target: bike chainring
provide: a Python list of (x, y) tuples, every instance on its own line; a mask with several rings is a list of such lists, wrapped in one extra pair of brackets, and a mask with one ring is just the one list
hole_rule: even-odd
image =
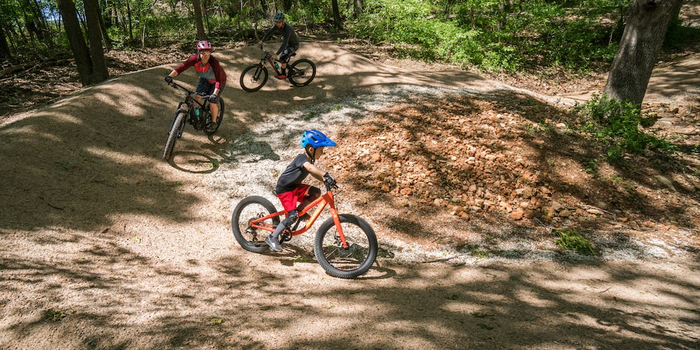
[(291, 240), (292, 238), (292, 234), (290, 230), (289, 229), (285, 229), (280, 235), (280, 242), (287, 242)]

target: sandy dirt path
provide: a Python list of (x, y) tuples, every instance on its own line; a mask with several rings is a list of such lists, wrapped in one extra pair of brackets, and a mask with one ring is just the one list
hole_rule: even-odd
[[(243, 138), (254, 130), (275, 128), (289, 144), (296, 142), (296, 134), (286, 135), (276, 120), (292, 112), (401, 84), (465, 89), (481, 94), (512, 88), (460, 71), (407, 71), (374, 62), (329, 44), (303, 45), (300, 55), (316, 61), (319, 75), (310, 86), (300, 89), (275, 80), (255, 94), (244, 93), (237, 85), (241, 69), (259, 59), (260, 51), (253, 47), (216, 52), (229, 75), (226, 122), (215, 136), (207, 137), (189, 128), (176, 147), (177, 156), (169, 163), (161, 160), (162, 147), (179, 95), (162, 81), (173, 64), (121, 76), (42, 109), (6, 121), (0, 127), (0, 296), (0, 349), (162, 349), (166, 348), (337, 349), (520, 349), (697, 349), (699, 341), (700, 262), (686, 259), (578, 264), (549, 261), (480, 262), (470, 266), (445, 263), (399, 265), (383, 259), (362, 279), (347, 281), (327, 276), (308, 251), (292, 248), (281, 254), (249, 254), (234, 244), (228, 217), (239, 196), (217, 190), (221, 163), (245, 171), (243, 162), (250, 157), (230, 151), (239, 142), (279, 163), (278, 143)], [(238, 186), (240, 193), (248, 192), (248, 185), (231, 178), (227, 186)], [(179, 78), (193, 84), (195, 80), (190, 71)]]

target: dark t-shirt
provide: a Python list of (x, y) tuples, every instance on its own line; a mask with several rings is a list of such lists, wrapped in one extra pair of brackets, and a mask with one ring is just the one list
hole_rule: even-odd
[(301, 184), (305, 178), (309, 175), (309, 171), (304, 166), (305, 163), (310, 161), (305, 154), (299, 154), (287, 167), (279, 177), (275, 191), (278, 194), (291, 191)]
[(291, 26), (285, 22), (285, 25), (281, 28), (279, 28), (275, 25), (266, 32), (261, 41), (265, 41), (273, 32), (277, 31), (283, 35), (283, 42), (278, 50), (276, 54), (281, 54), (288, 46), (293, 47), (296, 51), (299, 47), (299, 40), (295, 32)]

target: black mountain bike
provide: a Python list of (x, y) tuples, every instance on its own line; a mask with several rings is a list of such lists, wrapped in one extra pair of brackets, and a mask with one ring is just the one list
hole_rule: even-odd
[[(259, 63), (251, 65), (244, 69), (240, 77), (240, 84), (243, 90), (250, 92), (255, 92), (262, 88), (268, 80), (268, 70), (266, 66), (269, 65), (275, 73), (276, 78), (280, 73), (280, 69), (277, 64), (278, 61), (272, 59), (272, 54), (260, 46), (264, 54)], [(288, 62), (288, 73), (286, 78), (293, 85), (297, 87), (302, 87), (308, 85), (314, 78), (316, 74), (316, 67), (314, 63), (307, 59), (303, 58), (292, 62)], [(291, 53), (290, 58), (296, 56), (296, 53)]]
[(180, 102), (174, 116), (168, 135), (163, 154), (164, 160), (169, 160), (173, 150), (176, 140), (182, 136), (186, 123), (191, 124), (197, 130), (203, 130), (208, 135), (214, 134), (218, 129), (222, 122), (225, 108), (224, 100), (219, 96), (217, 105), (219, 106), (219, 115), (215, 124), (208, 128), (206, 126), (206, 122), (210, 112), (210, 103), (208, 99), (209, 95), (200, 94), (202, 103), (199, 103), (194, 96), (198, 94), (174, 82), (168, 84), (175, 88), (183, 91), (185, 95), (184, 100)]

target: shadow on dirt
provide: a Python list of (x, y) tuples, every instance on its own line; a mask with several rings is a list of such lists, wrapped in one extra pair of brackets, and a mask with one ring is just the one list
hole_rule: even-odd
[[(603, 241), (610, 231), (641, 230), (656, 230), (656, 225), (672, 226), (691, 231), (697, 227), (700, 180), (687, 174), (698, 171), (696, 159), (681, 153), (669, 154), (650, 151), (644, 154), (628, 154), (616, 161), (609, 161), (605, 149), (597, 141), (569, 127), (577, 123), (577, 116), (526, 95), (505, 91), (497, 91), (486, 94), (453, 94), (441, 97), (416, 97), (377, 112), (371, 117), (343, 133), (343, 143), (338, 150), (349, 172), (345, 174), (357, 191), (352, 198), (373, 198), (362, 202), (365, 212), (370, 213), (388, 204), (399, 215), (380, 218), (383, 225), (408, 237), (425, 236), (425, 232), (438, 232), (447, 226), (458, 232), (478, 232), (476, 228), (490, 222), (491, 229), (483, 234), (497, 240), (528, 239), (543, 227), (574, 227)], [(376, 139), (359, 153), (352, 147), (369, 138)], [(507, 234), (509, 225), (526, 227), (520, 235)], [(421, 217), (420, 223), (398, 223), (396, 217), (411, 218)], [(470, 244), (468, 236), (455, 235), (456, 244)], [(692, 251), (687, 243), (678, 242), (678, 248)], [(452, 217), (435, 217), (444, 211), (452, 212)], [(434, 233), (429, 238), (439, 239)], [(466, 217), (471, 223), (460, 220)]]
[[(233, 255), (214, 261), (194, 261), (210, 265), (214, 274), (174, 269), (115, 245), (104, 236), (91, 239), (95, 246), (85, 253), (88, 258), (60, 267), (41, 259), (29, 260), (4, 259), (0, 265), (5, 276), (15, 279), (34, 296), (55, 301), (49, 309), (37, 310), (28, 305), (23, 311), (24, 316), (5, 314), (3, 344), (36, 344), (50, 329), (53, 340), (61, 339), (62, 344), (100, 349), (131, 348), (236, 348), (325, 349), (339, 346), (363, 349), (435, 348), (446, 349), (481, 348), (485, 349), (560, 346), (575, 348), (613, 348), (617, 349), (662, 348), (693, 349), (698, 339), (693, 329), (700, 315), (696, 312), (698, 281), (692, 274), (674, 275), (662, 266), (651, 268), (599, 264), (570, 267), (553, 263), (526, 266), (498, 265), (470, 268), (433, 269), (425, 265), (421, 268), (395, 266), (374, 268), (364, 280), (352, 281), (313, 277), (317, 265), (293, 263), (295, 269), (281, 267), (272, 274)], [(146, 278), (138, 280), (131, 278), (135, 273)], [(154, 290), (155, 285), (169, 292), (163, 293)], [(79, 293), (83, 298), (64, 298)], [(676, 307), (668, 308), (670, 300)]]
[[(303, 53), (323, 68), (312, 85), (299, 90), (273, 83), (251, 96), (235, 88), (236, 73), (251, 62), (251, 48), (218, 54), (232, 79), (224, 93), (229, 113), (216, 139), (187, 129), (176, 147), (173, 165), (160, 159), (172, 113), (179, 99), (162, 80), (171, 67), (162, 67), (121, 76), (26, 116), (7, 121), (1, 127), (0, 237), (2, 241), (0, 315), (0, 347), (58, 347), (107, 349), (214, 348), (272, 348), (283, 349), (347, 347), (369, 349), (419, 348), (428, 349), (551, 347), (638, 349), (643, 348), (693, 348), (697, 342), (697, 274), (672, 274), (662, 267), (602, 265), (569, 267), (558, 263), (474, 268), (379, 266), (359, 281), (341, 281), (322, 274), (317, 264), (270, 265), (268, 258), (252, 254), (230, 253), (231, 237), (206, 244), (227, 228), (219, 217), (214, 218), (216, 229), (201, 224), (192, 211), (214, 201), (196, 190), (202, 175), (219, 171), (227, 164), (281, 159), (265, 132), (253, 132), (254, 126), (280, 130), (274, 117), (337, 98), (355, 96), (372, 87), (390, 87), (399, 82), (417, 87), (440, 83), (470, 89), (465, 82), (488, 84), (480, 78), (446, 72), (406, 76), (395, 69), (367, 73), (374, 63), (334, 48)], [(431, 103), (407, 104), (395, 113), (383, 111), (374, 127), (391, 129), (426, 143), (405, 153), (382, 152), (389, 162), (403, 162), (405, 155), (446, 162), (417, 193), (451, 194), (464, 189), (461, 181), (478, 182), (483, 192), (521, 195), (507, 184), (537, 185), (539, 181), (583, 203), (592, 203), (600, 196), (611, 196), (615, 204), (643, 215), (692, 215), (690, 207), (655, 201), (645, 192), (629, 200), (629, 192), (600, 179), (585, 178), (581, 183), (569, 183), (557, 167), (540, 173), (512, 171), (510, 153), (504, 153), (505, 163), (486, 156), (478, 163), (455, 163), (443, 150), (464, 151), (456, 147), (438, 149), (424, 139), (460, 138), (493, 155), (508, 149), (489, 136), (505, 123), (511, 125), (498, 141), (523, 139), (527, 150), (510, 149), (534, 168), (546, 169), (552, 158), (563, 169), (582, 164), (582, 158), (601, 157), (590, 143), (554, 129), (535, 128), (547, 115), (561, 113), (523, 96), (506, 95), (507, 102), (469, 96), (435, 108), (443, 113), (467, 116), (487, 110), (480, 104), (493, 103), (493, 110), (518, 108), (523, 118), (493, 116), (481, 125), (452, 125), (446, 132), (424, 126), (450, 123), (426, 108)], [(678, 189), (678, 200), (692, 197), (681, 182), (653, 162), (636, 169), (614, 169), (651, 193), (661, 188), (639, 171), (667, 174)], [(383, 168), (358, 162), (352, 169), (374, 170), (366, 176), (382, 181)], [(401, 221), (401, 212), (389, 223), (402, 230), (415, 223)], [(485, 166), (501, 176), (490, 183)], [(382, 188), (359, 187), (371, 195)], [(291, 142), (299, 136), (290, 132), (282, 137)], [(369, 115), (358, 114), (352, 119), (358, 123)], [(465, 226), (464, 222), (453, 227), (457, 232)], [(421, 230), (431, 231), (424, 221)], [(212, 208), (217, 213), (228, 209)]]

